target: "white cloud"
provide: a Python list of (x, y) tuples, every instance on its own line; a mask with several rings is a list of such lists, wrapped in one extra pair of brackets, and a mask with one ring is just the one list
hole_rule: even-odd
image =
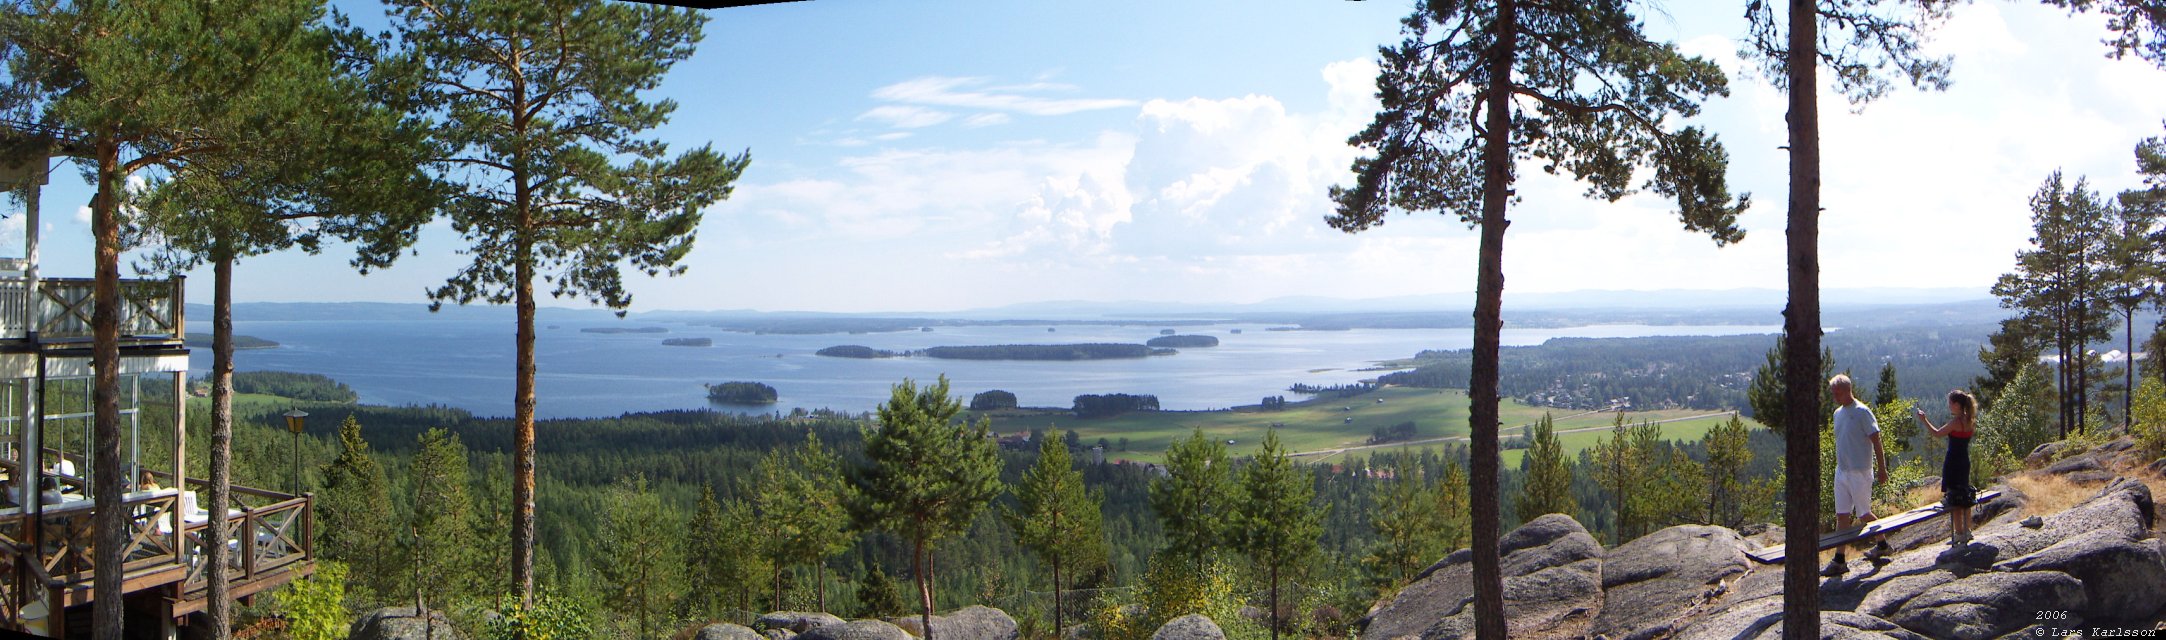
[(1012, 118), (1004, 113), (992, 112), (975, 114), (964, 119), (963, 126), (974, 128), (993, 126), (1009, 123)]
[(1040, 116), (1063, 115), (1085, 111), (1130, 107), (1137, 103), (1133, 100), (1097, 98), (1051, 98), (1027, 94), (1041, 91), (1054, 86), (1043, 84), (986, 87), (987, 78), (928, 76), (880, 87), (871, 96), (880, 100), (907, 104), (965, 108), (1012, 112)]
[(953, 118), (954, 114), (942, 111), (907, 105), (882, 105), (869, 110), (858, 116), (856, 120), (872, 120), (882, 122), (898, 128), (920, 128), (940, 124)]
[(93, 215), (93, 211), (91, 207), (87, 205), (77, 207), (74, 218), (77, 223), (88, 226), (91, 223)]

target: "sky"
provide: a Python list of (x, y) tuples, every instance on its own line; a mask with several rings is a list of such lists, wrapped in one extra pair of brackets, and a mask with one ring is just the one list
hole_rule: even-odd
[[(707, 209), (682, 277), (628, 276), (636, 310), (949, 311), (1048, 300), (1244, 303), (1290, 296), (1375, 298), (1464, 293), (1474, 288), (1476, 234), (1435, 213), (1395, 214), (1380, 228), (1351, 235), (1327, 227), (1329, 187), (1351, 182), (1349, 137), (1373, 118), (1376, 47), (1397, 42), (1407, 0), (1283, 3), (1221, 1), (1049, 3), (946, 0), (906, 3), (821, 0), (713, 11), (695, 57), (677, 65), (651, 97), (674, 100), (676, 114), (652, 135), (679, 151), (706, 144), (753, 158), (732, 197)], [(1987, 288), (2029, 240), (2027, 198), (2056, 169), (2109, 194), (2138, 184), (2131, 149), (2140, 138), (2166, 135), (2166, 72), (2140, 61), (2106, 59), (2104, 20), (2026, 3), (1981, 2), (1958, 5), (1929, 48), (1955, 57), (1953, 84), (1945, 93), (1904, 88), (1860, 109), (1823, 89), (1823, 287)], [(1724, 248), (1684, 230), (1660, 196), (1636, 195), (1615, 203), (1583, 198), (1581, 186), (1525, 166), (1504, 255), (1508, 292), (1784, 287), (1785, 97), (1738, 57), (1742, 3), (1668, 1), (1646, 14), (1648, 35), (1722, 64), (1732, 88), (1692, 121), (1720, 134), (1731, 156), (1731, 191), (1752, 193), (1743, 242)], [(347, 266), (347, 248), (250, 258), (236, 268), (237, 301), (416, 301), (464, 264), (459, 235), (439, 221), (397, 266), (361, 277)], [(73, 167), (58, 169), (42, 197), (44, 274), (89, 275), (88, 188)], [(0, 226), (0, 256), (21, 255), (22, 218), (10, 202)], [(191, 275), (189, 300), (210, 301), (208, 270)], [(363, 25), (382, 22), (371, 3), (341, 2)]]

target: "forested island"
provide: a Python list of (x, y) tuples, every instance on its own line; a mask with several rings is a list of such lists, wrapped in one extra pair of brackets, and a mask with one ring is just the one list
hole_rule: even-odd
[(893, 351), (877, 349), (860, 345), (839, 345), (821, 349), (814, 353), (819, 356), (864, 359), (870, 359), (900, 357), (904, 354)]
[(947, 359), (986, 360), (1081, 360), (1141, 358), (1157, 355), (1171, 355), (1176, 352), (1172, 349), (1156, 348), (1140, 344), (1100, 343), (1079, 343), (1081, 344), (1030, 345), (945, 346), (929, 348), (918, 352), (927, 357)]
[(584, 333), (607, 334), (655, 334), (669, 332), (666, 327), (590, 327), (579, 329)]
[(666, 346), (705, 347), (710, 347), (714, 344), (712, 338), (702, 337), (681, 337), (663, 339), (662, 344)]
[(1116, 393), (1112, 394), (1088, 394), (1075, 396), (1072, 411), (1079, 417), (1086, 418), (1107, 417), (1135, 411), (1158, 411), (1160, 407), (1159, 399), (1154, 395), (1145, 394), (1137, 395)]
[(755, 382), (734, 381), (706, 385), (709, 401), (723, 404), (756, 405), (775, 404), (779, 398), (777, 390), (769, 385)]
[(1217, 337), (1206, 335), (1165, 335), (1147, 340), (1146, 345), (1151, 347), (1188, 348), (1216, 347), (1220, 344)]
[[(281, 345), (277, 342), (257, 337), (244, 335), (232, 335), (233, 349), (240, 350), (267, 349), (276, 348)], [(185, 345), (192, 349), (211, 349), (213, 341), (211, 334), (201, 333), (187, 333), (184, 338)]]
[(358, 394), (346, 385), (321, 374), (277, 371), (246, 371), (233, 373), (233, 388), (236, 393), (268, 395), (297, 400), (317, 402), (350, 403), (358, 401)]

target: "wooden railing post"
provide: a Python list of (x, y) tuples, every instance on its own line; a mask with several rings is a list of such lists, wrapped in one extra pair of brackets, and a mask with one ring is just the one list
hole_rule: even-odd
[(175, 339), (185, 339), (185, 275), (174, 275), (172, 279), (171, 310)]
[(300, 552), (305, 561), (313, 561), (314, 526), (313, 517), (313, 492), (302, 494), (303, 501), (300, 506), (301, 528), (302, 534), (299, 542), (301, 546)]
[[(255, 579), (255, 568), (257, 564), (258, 547), (255, 543), (256, 513), (252, 510), (244, 507), (243, 512), (240, 539), (234, 543), (243, 561), (242, 574), (245, 580), (251, 581)], [(218, 544), (227, 544), (222, 539)]]

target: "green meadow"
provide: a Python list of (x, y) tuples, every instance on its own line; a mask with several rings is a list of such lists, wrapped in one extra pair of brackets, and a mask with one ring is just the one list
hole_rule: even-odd
[[(977, 414), (992, 419), (992, 429), (1001, 434), (1038, 429), (1074, 431), (1087, 446), (1104, 438), (1110, 444), (1107, 458), (1158, 463), (1169, 444), (1199, 428), (1210, 438), (1232, 442), (1228, 448), (1235, 457), (1255, 454), (1266, 431), (1276, 425), (1285, 444), (1305, 462), (1337, 462), (1377, 451), (1462, 444), (1468, 432), (1468, 400), (1464, 391), (1392, 387), (1349, 398), (1322, 398), (1291, 404), (1281, 411), (1265, 411), (1253, 406), (1217, 411), (1177, 411), (1135, 412), (1112, 417), (1081, 419), (1061, 410), (1035, 409), (1002, 410)], [(1558, 431), (1588, 430), (1560, 435), (1569, 454), (1592, 446), (1606, 435), (1617, 414), (1606, 412), (1582, 412), (1531, 406), (1506, 399), (1500, 408), (1505, 437), (1520, 435), (1520, 426), (1532, 424), (1546, 414), (1554, 415)], [(1699, 410), (1628, 411), (1627, 422), (1664, 421), (1663, 434), (1666, 439), (1698, 439), (1714, 425), (1727, 419), (1727, 414), (1701, 418), (1718, 412)], [(1417, 435), (1413, 440), (1371, 448), (1364, 445), (1375, 429), (1412, 421)], [(1505, 464), (1517, 465), (1520, 451), (1505, 451)], [(1127, 438), (1125, 451), (1118, 443)]]

